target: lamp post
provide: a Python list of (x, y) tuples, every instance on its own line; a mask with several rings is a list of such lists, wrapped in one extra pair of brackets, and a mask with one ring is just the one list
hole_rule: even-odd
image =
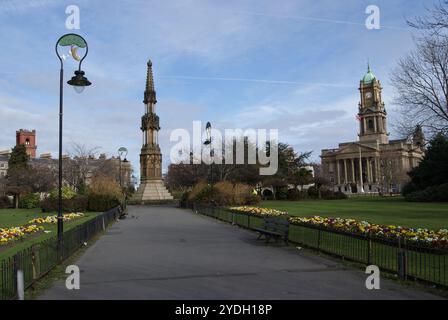
[(210, 147), (210, 155), (211, 159), (210, 170), (210, 175), (211, 193), (211, 203), (213, 200), (213, 165), (214, 159), (213, 161), (214, 155), (214, 151), (212, 147), (211, 125), (211, 123), (209, 122), (207, 122), (206, 126), (206, 130), (207, 138), (204, 143), (205, 146), (209, 145)]
[[(122, 162), (127, 163), (128, 161), (126, 158), (128, 151), (125, 147), (121, 147), (118, 149), (119, 163), (119, 183), (121, 188), (123, 188), (122, 173)], [(123, 156), (124, 154), (124, 159), (123, 161), (121, 160)]]
[[(121, 147), (118, 149), (119, 163), (119, 181), (121, 190), (124, 196), (123, 207), (123, 212), (121, 216), (119, 217), (124, 217), (126, 213), (126, 209), (127, 191), (127, 186), (125, 187), (123, 186), (122, 169), (122, 163), (128, 163), (128, 160), (126, 159), (128, 152), (128, 151), (125, 147)], [(122, 159), (123, 155), (124, 157), (123, 161)]]
[[(77, 93), (81, 93), (86, 86), (90, 86), (91, 82), (84, 76), (85, 72), (81, 70), (81, 65), (88, 53), (88, 45), (84, 38), (76, 34), (70, 33), (60, 37), (56, 43), (55, 48), (56, 54), (60, 61), (60, 72), (59, 105), (59, 161), (58, 184), (58, 204), (57, 227), (58, 249), (59, 254), (62, 254), (63, 230), (62, 195), (62, 142), (63, 120), (63, 85), (64, 65), (64, 61), (67, 57), (65, 55), (61, 56), (58, 51), (58, 47), (66, 47), (70, 46), (70, 54), (74, 60), (79, 62), (78, 70), (75, 71), (75, 75), (67, 83), (73, 87)], [(85, 55), (81, 58), (76, 51), (80, 48), (85, 48)]]

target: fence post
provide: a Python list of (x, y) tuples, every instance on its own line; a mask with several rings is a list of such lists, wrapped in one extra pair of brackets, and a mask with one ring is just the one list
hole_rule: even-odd
[(16, 253), (13, 257), (13, 292), (15, 296), (17, 299), (19, 298), (18, 293), (18, 279), (19, 261), (19, 253)]
[(320, 251), (321, 235), (321, 226), (319, 226), (318, 229), (318, 237), (317, 246), (317, 250)]
[(369, 231), (368, 237), (367, 254), (367, 265), (371, 265), (372, 263), (372, 245), (371, 232)]
[[(407, 277), (406, 264), (406, 253), (405, 249), (403, 249), (401, 241), (401, 236), (399, 236), (398, 241), (397, 261), (397, 271), (399, 278), (405, 280)], [(406, 245), (405, 241), (403, 245)]]

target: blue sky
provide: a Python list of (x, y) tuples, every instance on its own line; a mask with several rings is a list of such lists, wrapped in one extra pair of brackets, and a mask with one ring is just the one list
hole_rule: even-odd
[[(141, 146), (140, 118), (143, 112), (143, 95), (148, 57), (152, 59), (158, 100), (157, 111), (161, 118), (160, 142), (164, 156), (164, 168), (169, 162), (169, 150), (176, 142), (169, 142), (170, 131), (177, 128), (192, 129), (192, 120), (211, 121), (215, 128), (254, 128), (279, 129), (279, 139), (294, 146), (297, 151), (313, 151), (313, 160), (319, 160), (320, 149), (336, 147), (339, 142), (352, 141), (357, 138), (357, 123), (355, 117), (357, 110), (359, 81), (366, 71), (367, 59), (384, 86), (384, 99), (392, 122), (394, 115), (392, 103), (393, 93), (389, 77), (398, 59), (414, 48), (412, 31), (406, 26), (405, 19), (422, 14), (433, 1), (423, 0), (305, 0), (287, 1), (242, 0), (234, 1), (202, 0), (164, 1), (134, 0), (118, 1), (0, 0), (0, 136), (0, 150), (14, 146), (16, 128), (37, 129), (38, 154), (50, 152), (56, 157), (58, 138), (58, 88), (59, 64), (53, 47), (59, 36), (70, 31), (65, 28), (66, 6), (73, 4), (79, 6), (81, 13), (81, 29), (76, 31), (88, 40), (90, 52), (82, 66), (93, 85), (79, 95), (66, 85), (65, 93), (64, 136), (67, 152), (72, 141), (91, 147), (100, 146), (102, 152), (112, 156), (121, 145), (129, 148), (129, 157), (138, 173), (138, 157)], [(381, 10), (381, 30), (369, 30), (364, 26), (366, 6), (376, 4)], [(68, 62), (66, 66), (66, 82), (72, 75), (75, 65)]]

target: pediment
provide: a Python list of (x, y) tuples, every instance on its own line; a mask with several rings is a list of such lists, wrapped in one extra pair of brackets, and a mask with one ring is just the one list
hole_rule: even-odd
[(359, 153), (359, 147), (361, 147), (361, 153), (373, 152), (377, 151), (377, 148), (373, 146), (369, 146), (361, 143), (357, 143), (355, 142), (343, 146), (337, 151), (337, 155), (349, 153)]

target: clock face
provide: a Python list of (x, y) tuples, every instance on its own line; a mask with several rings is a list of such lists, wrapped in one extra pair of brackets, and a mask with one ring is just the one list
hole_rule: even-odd
[(367, 99), (371, 99), (372, 97), (372, 93), (370, 92), (366, 92), (365, 95), (366, 100)]

